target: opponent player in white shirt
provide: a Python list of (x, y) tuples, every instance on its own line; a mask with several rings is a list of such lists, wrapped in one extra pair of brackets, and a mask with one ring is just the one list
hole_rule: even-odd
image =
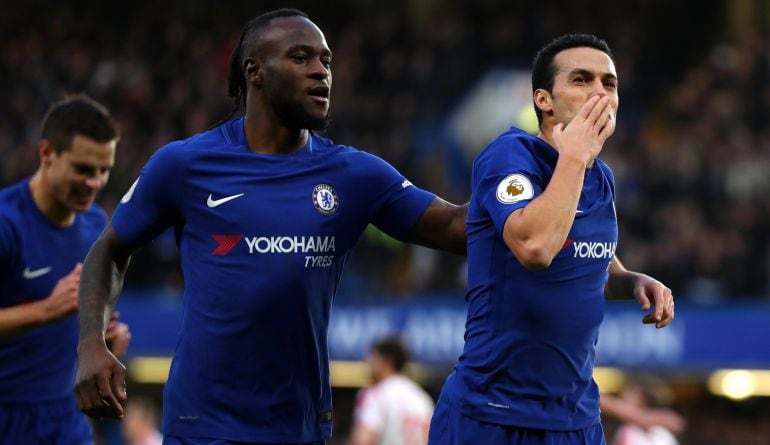
[(351, 445), (426, 445), (430, 421), (434, 407), (433, 399), (418, 385), (402, 373), (408, 358), (407, 350), (397, 338), (387, 338), (375, 343), (372, 347), (368, 359), (374, 381), (373, 385), (360, 391), (356, 402), (354, 430), (352, 436)]

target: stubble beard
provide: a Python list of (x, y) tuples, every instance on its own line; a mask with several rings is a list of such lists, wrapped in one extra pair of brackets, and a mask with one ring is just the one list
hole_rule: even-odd
[(322, 132), (326, 130), (331, 120), (330, 112), (327, 110), (326, 114), (320, 118), (310, 115), (305, 109), (301, 102), (293, 100), (277, 95), (273, 95), (270, 99), (270, 103), (277, 117), (286, 127), (296, 129), (305, 129)]

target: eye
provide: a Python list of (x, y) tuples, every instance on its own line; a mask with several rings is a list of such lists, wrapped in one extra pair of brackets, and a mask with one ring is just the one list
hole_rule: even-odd
[(586, 81), (585, 77), (579, 76), (574, 78), (573, 77), (573, 82), (579, 84), (585, 84), (586, 82)]
[(307, 62), (307, 56), (303, 54), (296, 54), (292, 56), (291, 57), (291, 58), (294, 62), (299, 63), (303, 63)]
[(75, 172), (81, 175), (88, 175), (92, 174), (93, 170), (91, 167), (83, 164), (75, 164), (74, 167)]
[(617, 82), (609, 81), (605, 81), (604, 84), (606, 88), (614, 90), (617, 89)]
[(325, 68), (330, 69), (331, 67), (331, 63), (332, 63), (330, 58), (323, 58), (322, 57), (321, 62)]

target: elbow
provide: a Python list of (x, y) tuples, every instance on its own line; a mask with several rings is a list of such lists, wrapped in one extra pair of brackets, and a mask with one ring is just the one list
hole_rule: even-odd
[(511, 250), (519, 262), (528, 270), (539, 270), (544, 269), (550, 266), (555, 255), (543, 246), (537, 245), (531, 243), (528, 245), (523, 245)]

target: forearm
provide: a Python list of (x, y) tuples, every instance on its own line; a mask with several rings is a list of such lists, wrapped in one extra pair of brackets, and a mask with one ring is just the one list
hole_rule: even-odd
[(612, 258), (608, 272), (608, 280), (605, 286), (605, 297), (608, 299), (634, 299), (634, 281), (637, 273), (627, 270), (616, 256)]
[(437, 197), (428, 207), (415, 225), (406, 240), (412, 243), (418, 244), (435, 249), (465, 255), (467, 251), (466, 238), (466, 223), (468, 204), (456, 205)]
[(6, 308), (0, 309), (0, 340), (4, 340), (40, 326), (46, 323), (47, 319), (43, 301), (36, 301)]
[(525, 207), (512, 213), (506, 221), (503, 233), (503, 238), (518, 260), (527, 267), (534, 268), (547, 267), (555, 256), (563, 247), (573, 223), (583, 184), (586, 165), (571, 158), (560, 158), (548, 185), (541, 195), (534, 199)]
[(108, 321), (119, 296), (130, 256), (119, 252), (114, 242), (110, 242), (109, 233), (104, 233), (94, 244), (84, 262), (78, 297), (78, 304), (80, 308), (80, 342), (88, 338), (98, 338), (103, 341)]

